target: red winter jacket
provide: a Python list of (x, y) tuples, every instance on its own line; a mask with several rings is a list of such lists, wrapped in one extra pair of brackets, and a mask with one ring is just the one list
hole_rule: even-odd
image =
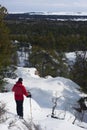
[(22, 100), (24, 100), (24, 96), (22, 95), (28, 96), (28, 94), (25, 88), (22, 84), (22, 82), (18, 82), (13, 86), (12, 90), (14, 93), (15, 100), (19, 100), (17, 101)]

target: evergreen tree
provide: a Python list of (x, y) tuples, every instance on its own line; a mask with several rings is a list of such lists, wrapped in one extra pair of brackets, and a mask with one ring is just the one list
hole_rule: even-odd
[(32, 52), (30, 56), (29, 57), (30, 62), (32, 65), (32, 66), (36, 67), (42, 77), (44, 77), (48, 75), (50, 75), (54, 77), (57, 76), (61, 76), (68, 77), (68, 70), (66, 62), (66, 58), (64, 54), (65, 53), (59, 53), (54, 50), (51, 51), (50, 49), (48, 50), (43, 50), (41, 47), (41, 49), (37, 46), (33, 46)]
[(8, 29), (5, 24), (4, 19), (4, 18), (7, 13), (7, 10), (4, 6), (3, 8), (0, 4), (0, 75), (3, 75), (3, 71), (7, 69), (6, 68), (11, 62), (12, 48), (12, 46), (9, 39), (9, 33)]
[(87, 60), (86, 51), (81, 51), (83, 52), (79, 51), (81, 52), (76, 52), (76, 60), (71, 71), (72, 76), (72, 80), (79, 84), (81, 86), (82, 90), (86, 92), (87, 94)]

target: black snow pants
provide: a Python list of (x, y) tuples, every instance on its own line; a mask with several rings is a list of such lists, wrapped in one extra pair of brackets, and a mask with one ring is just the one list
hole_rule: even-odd
[(18, 101), (17, 99), (16, 102), (16, 109), (18, 116), (23, 117), (23, 100)]

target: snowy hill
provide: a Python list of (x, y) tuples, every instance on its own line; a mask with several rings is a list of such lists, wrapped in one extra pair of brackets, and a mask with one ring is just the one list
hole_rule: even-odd
[(51, 20), (55, 21), (53, 20), (62, 21), (70, 20), (73, 21), (87, 21), (87, 12), (75, 12), (77, 13), (73, 12), (30, 12), (26, 13), (11, 13), (7, 15), (6, 20), (13, 20), (11, 19), (17, 20), (21, 20), (19, 21), (24, 20), (28, 20), (32, 19), (41, 20), (41, 19), (46, 20)]
[[(87, 12), (42, 12), (42, 13), (40, 13), (40, 14), (44, 14), (44, 15), (77, 15), (77, 16), (79, 15), (79, 16), (87, 16)], [(39, 14), (39, 12), (37, 14)], [(36, 14), (36, 13), (35, 14)]]
[(12, 13), (11, 11), (11, 14), (22, 14), (22, 13), (32, 15), (76, 15), (83, 16), (87, 16), (87, 12), (40, 12), (36, 11), (38, 12), (28, 12), (26, 13), (22, 12), (18, 13), (20, 12), (14, 12)]
[[(14, 99), (14, 95), (11, 91), (13, 85), (17, 80), (18, 79), (13, 79), (5, 78), (7, 79), (4, 79), (8, 81), (8, 85), (7, 83), (6, 88), (10, 91), (6, 93), (0, 93), (0, 102), (6, 104), (6, 112), (4, 115), (4, 119), (7, 119), (4, 121), (5, 122), (0, 124), (0, 128), (6, 130), (12, 129), (13, 130), (28, 130), (29, 128), (28, 126), (30, 122), (32, 122), (37, 126), (39, 130), (64, 130), (65, 128), (68, 130), (82, 130), (84, 129), (78, 126), (81, 126), (87, 128), (87, 124), (84, 122), (79, 122), (79, 120), (78, 120), (73, 124), (72, 124), (75, 119), (76, 114), (77, 112), (72, 108), (77, 105), (77, 101), (82, 95), (79, 91), (79, 86), (70, 80), (62, 77), (59, 77), (53, 78), (50, 76), (46, 78), (42, 78), (35, 74), (36, 69), (34, 68), (28, 68), (18, 67), (15, 73), (16, 73), (18, 77), (22, 77), (23, 79), (23, 83), (26, 87), (32, 94), (31, 104), (31, 108), (30, 105), (30, 99), (25, 97), (24, 104), (24, 117), (25, 121), (19, 120), (16, 114), (16, 108)], [(55, 109), (55, 116), (59, 119), (51, 118), (52, 113), (52, 109), (54, 105), (56, 99), (57, 103), (57, 105)], [(32, 127), (32, 130), (36, 128)]]

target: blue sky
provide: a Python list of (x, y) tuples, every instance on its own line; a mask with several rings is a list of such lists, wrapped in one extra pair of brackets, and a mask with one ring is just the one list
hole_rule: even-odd
[(10, 12), (34, 12), (32, 11), (40, 12), (44, 12), (42, 11), (49, 12), (87, 12), (87, 0), (0, 0), (0, 4), (6, 7), (9, 13)]

